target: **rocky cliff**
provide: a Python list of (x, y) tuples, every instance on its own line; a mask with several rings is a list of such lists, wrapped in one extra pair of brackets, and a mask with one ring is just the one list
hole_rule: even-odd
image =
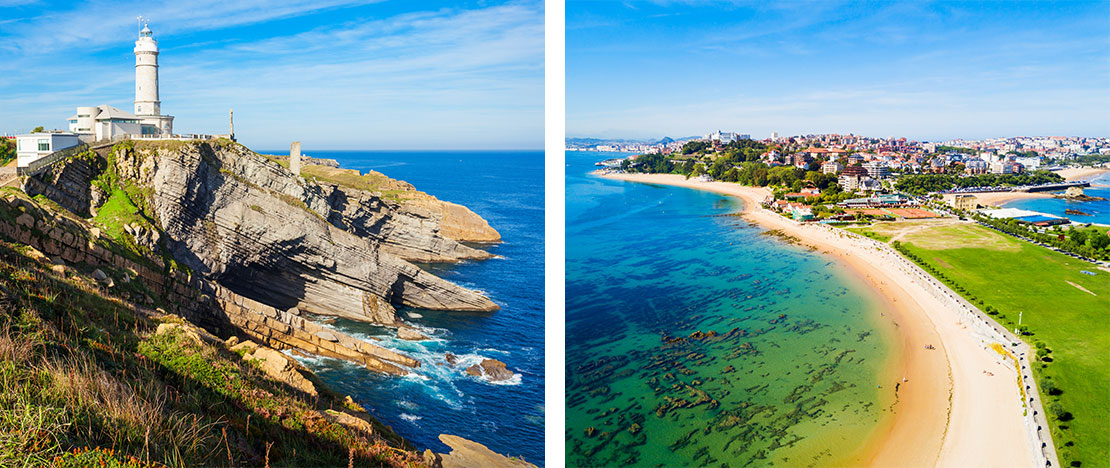
[(500, 242), (500, 235), (485, 220), (464, 206), (439, 200), (435, 197), (417, 190), (410, 183), (392, 179), (376, 171), (361, 174), (357, 171), (326, 166), (306, 165), (302, 170), (304, 176), (326, 190), (332, 203), (333, 215), (330, 221), (339, 228), (379, 241), (384, 250), (411, 261), (426, 262), (450, 262), (466, 259), (483, 259), (491, 257), (488, 252), (464, 245), (459, 242), (485, 243)]
[[(164, 241), (170, 256), (196, 273), (250, 299), (281, 310), (295, 307), (302, 311), (390, 325), (396, 324), (395, 307), (402, 305), (429, 309), (479, 311), (491, 311), (499, 308), (486, 297), (436, 277), (405, 260), (446, 261), (488, 257), (488, 253), (458, 243), (459, 228), (441, 229), (444, 216), (416, 205), (406, 205), (383, 194), (295, 176), (276, 162), (227, 139), (203, 142), (126, 142), (101, 152), (102, 162), (57, 169), (52, 173), (28, 179), (23, 186), (30, 194), (41, 193), (65, 206), (97, 212), (113, 193), (103, 194), (105, 183), (81, 182), (81, 177), (94, 177), (125, 192)], [(83, 186), (92, 194), (70, 193)]]

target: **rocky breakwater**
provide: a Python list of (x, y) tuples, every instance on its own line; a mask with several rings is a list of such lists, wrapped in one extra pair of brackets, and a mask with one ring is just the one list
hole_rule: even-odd
[[(386, 212), (394, 225), (403, 224), (415, 231), (411, 237), (427, 240), (437, 254), (450, 258), (459, 252), (450, 248), (459, 243), (443, 237), (433, 227), (409, 220), (367, 192), (356, 199), (340, 194), (342, 188), (309, 182), (293, 174), (275, 162), (231, 141), (220, 140), (212, 142), (137, 143), (116, 145), (105, 156), (120, 178), (137, 186), (147, 199), (141, 203), (164, 232), (173, 256), (197, 273), (243, 296), (283, 311), (295, 307), (302, 311), (388, 325), (400, 325), (395, 313), (395, 306), (467, 311), (492, 311), (499, 308), (486, 297), (429, 274), (390, 251), (380, 238), (359, 235), (359, 229), (342, 229), (337, 221), (359, 222), (368, 219), (357, 212)], [(336, 211), (336, 198), (345, 198), (344, 212)]]

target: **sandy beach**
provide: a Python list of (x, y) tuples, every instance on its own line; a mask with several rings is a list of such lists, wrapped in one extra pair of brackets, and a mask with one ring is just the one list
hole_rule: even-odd
[(1059, 170), (1053, 172), (1063, 177), (1068, 181), (1079, 180), (1088, 180), (1098, 175), (1106, 172), (1110, 172), (1110, 168), (1082, 167), (1078, 168), (1067, 168)]
[[(1023, 422), (1023, 410), (1013, 368), (1003, 364), (995, 352), (986, 348), (982, 339), (966, 327), (951, 303), (940, 299), (937, 288), (923, 280), (893, 250), (829, 226), (796, 223), (760, 207), (759, 203), (770, 194), (769, 190), (721, 182), (704, 182), (686, 179), (679, 175), (647, 174), (612, 174), (601, 177), (637, 182), (686, 187), (739, 197), (744, 201), (744, 217), (769, 229), (777, 229), (842, 262), (884, 301), (882, 320), (889, 321), (897, 340), (889, 383), (882, 386), (893, 391), (899, 382), (892, 417), (880, 424), (862, 452), (846, 462), (853, 465), (918, 467), (935, 466), (1035, 466), (1034, 455)], [(930, 343), (936, 350), (924, 349)]]
[[(984, 193), (972, 193), (969, 195), (974, 195), (978, 204), (988, 206), (993, 206), (998, 207), (1010, 201), (1021, 199), (1044, 198), (1052, 198), (1055, 194), (1044, 192), (988, 192)], [(945, 194), (942, 198), (951, 205), (951, 201), (955, 196), (955, 194)]]

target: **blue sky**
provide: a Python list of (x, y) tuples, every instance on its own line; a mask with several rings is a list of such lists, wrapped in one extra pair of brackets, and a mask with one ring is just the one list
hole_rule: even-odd
[(580, 137), (649, 138), (702, 135), (718, 129), (766, 138), (773, 130), (785, 135), (832, 132), (931, 140), (1027, 135), (1110, 136), (1110, 2), (1047, 2), (838, 2), (566, 1), (567, 135)]
[(160, 88), (163, 113), (175, 115), (175, 132), (226, 133), (228, 108), (235, 109), (236, 135), (251, 148), (286, 148), (290, 140), (303, 140), (306, 149), (530, 149), (543, 148), (544, 102), (544, 30), (542, 1), (366, 1), (322, 0), (246, 1), (206, 0), (185, 2), (95, 1), (83, 3), (0, 0), (0, 133), (17, 133), (38, 126), (65, 128), (76, 106), (107, 104), (132, 112), (134, 96), (134, 42), (137, 36), (136, 16), (147, 17), (160, 47)]

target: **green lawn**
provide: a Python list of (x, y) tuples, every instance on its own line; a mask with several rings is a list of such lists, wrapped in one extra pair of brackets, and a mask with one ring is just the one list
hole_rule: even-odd
[[(1041, 389), (1061, 463), (1066, 466), (1110, 466), (1110, 426), (1106, 417), (1110, 414), (1110, 273), (1085, 262), (967, 223), (927, 225), (908, 224), (900, 240), (906, 249), (965, 289), (964, 297), (982, 300), (981, 310), (990, 305), (999, 311), (995, 319), (1013, 330), (1020, 311), (1032, 335), (1024, 338), (1031, 345), (1041, 341), (1050, 351), (1048, 358), (1035, 365), (1034, 372)], [(878, 227), (874, 237), (891, 237), (890, 226)], [(1060, 395), (1045, 395), (1047, 381), (1062, 390)], [(1054, 415), (1064, 411), (1072, 413), (1075, 419), (1062, 421)], [(1095, 276), (1083, 274), (1081, 270), (1095, 272)]]

